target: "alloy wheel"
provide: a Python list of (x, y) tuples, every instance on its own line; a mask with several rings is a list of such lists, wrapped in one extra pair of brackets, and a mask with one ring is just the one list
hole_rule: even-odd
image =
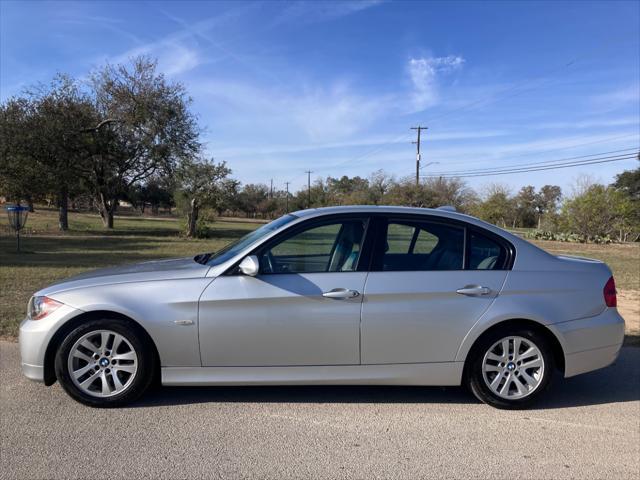
[(136, 375), (139, 363), (137, 354), (131, 343), (122, 335), (110, 330), (95, 330), (84, 335), (75, 342), (70, 351), (67, 363), (69, 375), (74, 384), (84, 393), (95, 397), (110, 397), (121, 393), (130, 387)]
[(538, 346), (530, 340), (519, 336), (508, 336), (496, 342), (488, 349), (483, 358), (482, 365), (482, 375), (486, 384), (494, 394), (504, 399), (513, 400), (528, 397), (541, 385), (545, 372), (545, 364), (543, 356)]

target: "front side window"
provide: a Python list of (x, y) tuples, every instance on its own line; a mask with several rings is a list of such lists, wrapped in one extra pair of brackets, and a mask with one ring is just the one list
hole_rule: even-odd
[(390, 221), (387, 226), (385, 249), (382, 264), (383, 271), (419, 271), (442, 270), (463, 270), (464, 254), (464, 229), (457, 227), (434, 222)]
[(261, 238), (266, 236), (285, 225), (299, 218), (291, 214), (287, 214), (267, 224), (266, 224), (224, 247), (216, 253), (199, 255), (196, 259), (200, 256), (201, 262), (211, 266), (219, 265), (230, 259), (252, 244), (258, 242)]
[(312, 226), (291, 236), (272, 246), (259, 254), (261, 273), (309, 273), (332, 272), (350, 272), (356, 270), (361, 251), (365, 228), (364, 222), (359, 220), (344, 221)]

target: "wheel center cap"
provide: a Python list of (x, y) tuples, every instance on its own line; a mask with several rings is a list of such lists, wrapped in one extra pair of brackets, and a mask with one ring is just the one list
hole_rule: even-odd
[(109, 360), (106, 358), (104, 357), (99, 360), (99, 363), (101, 367), (105, 367), (109, 365)]
[(512, 371), (514, 370), (516, 366), (513, 362), (509, 362), (507, 365), (507, 369), (510, 371)]

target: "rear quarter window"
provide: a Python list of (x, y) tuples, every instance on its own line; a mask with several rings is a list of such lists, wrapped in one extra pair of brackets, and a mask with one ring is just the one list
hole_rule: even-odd
[(506, 248), (496, 241), (476, 232), (471, 231), (469, 235), (468, 256), (468, 269), (473, 270), (496, 270), (504, 268), (504, 265), (507, 254)]

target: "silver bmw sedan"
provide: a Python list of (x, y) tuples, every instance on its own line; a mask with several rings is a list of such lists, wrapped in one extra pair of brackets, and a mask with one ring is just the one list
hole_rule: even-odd
[(448, 208), (436, 209), (367, 206), (314, 209), (290, 213), (256, 230), (219, 251), (190, 258), (149, 262), (88, 272), (40, 290), (31, 299), (19, 332), (22, 369), (26, 377), (51, 385), (57, 380), (73, 399), (94, 407), (122, 406), (139, 398), (157, 377), (165, 385), (291, 385), (298, 384), (435, 385), (465, 385), (480, 400), (498, 408), (522, 408), (543, 395), (557, 370), (566, 378), (604, 367), (615, 361), (623, 342), (624, 322), (616, 309), (616, 290), (611, 271), (603, 262), (582, 258), (554, 256), (501, 229)]

